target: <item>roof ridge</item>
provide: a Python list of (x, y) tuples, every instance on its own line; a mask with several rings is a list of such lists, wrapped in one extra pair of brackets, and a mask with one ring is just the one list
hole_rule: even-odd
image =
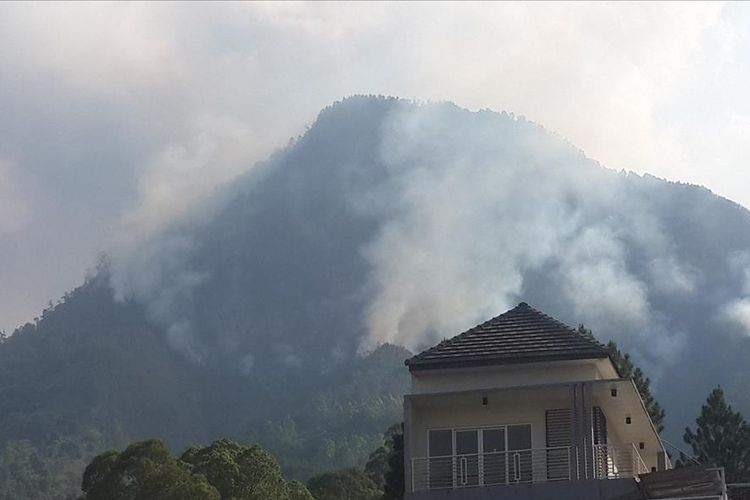
[(409, 361), (422, 357), (427, 354), (438, 349), (439, 348), (451, 345), (463, 337), (478, 329), (483, 329), (485, 325), (508, 314), (522, 306), (530, 307), (525, 302), (521, 302), (515, 307), (464, 331), (450, 338), (445, 338), (436, 345), (428, 349), (417, 354), (411, 358), (406, 360), (404, 364), (409, 365)]
[(436, 345), (421, 352), (404, 362), (411, 369), (415, 368), (463, 364), (488, 364), (527, 361), (531, 358), (568, 359), (584, 359), (603, 358), (609, 356), (603, 344), (524, 302), (520, 302), (517, 306), (464, 331), (453, 337), (441, 341)]
[(547, 319), (559, 325), (563, 328), (570, 331), (574, 335), (578, 338), (582, 339), (606, 351), (606, 346), (602, 343), (597, 340), (593, 336), (589, 337), (584, 335), (577, 329), (573, 328), (566, 324), (550, 316), (545, 313), (530, 306), (526, 304), (529, 308)]

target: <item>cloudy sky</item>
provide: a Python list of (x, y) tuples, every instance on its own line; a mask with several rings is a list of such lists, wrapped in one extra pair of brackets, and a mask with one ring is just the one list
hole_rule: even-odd
[(193, 203), (305, 130), (323, 106), (354, 93), (386, 94), (431, 101), (450, 100), (464, 107), (512, 111), (555, 131), (604, 165), (707, 186), (717, 193), (750, 208), (750, 99), (750, 5), (710, 3), (524, 4), (401, 4), (212, 3), (26, 4), (2, 3), (0, 9), (0, 328), (9, 332), (80, 282), (100, 252), (135, 245)]

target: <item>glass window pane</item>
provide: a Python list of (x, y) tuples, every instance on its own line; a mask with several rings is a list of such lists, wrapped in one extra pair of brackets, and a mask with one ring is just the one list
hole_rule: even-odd
[(519, 451), (513, 452), (513, 450), (530, 450), (531, 446), (531, 425), (513, 425), (508, 427), (508, 449), (512, 451), (509, 454), (509, 478), (511, 482), (530, 482), (532, 478), (532, 451)]
[(452, 430), (435, 430), (429, 432), (429, 449), (428, 488), (433, 489), (446, 488), (450, 488), (454, 487), (454, 464), (453, 451)]
[(531, 448), (531, 425), (512, 425), (508, 427), (508, 450), (526, 450)]
[(473, 454), (478, 453), (478, 431), (474, 430), (469, 431), (456, 431), (456, 455)]
[(478, 458), (478, 430), (469, 430), (465, 431), (456, 431), (457, 479), (457, 483), (458, 487), (474, 486), (478, 485), (479, 477)]
[(498, 429), (487, 429), (483, 430), (483, 479), (485, 485), (505, 484), (507, 481), (507, 454), (505, 450), (505, 428)]
[(429, 433), (429, 455), (433, 457), (436, 456), (449, 456), (453, 454), (452, 449), (452, 430), (431, 430)]
[(483, 449), (485, 453), (505, 451), (505, 429), (485, 429), (483, 432)]

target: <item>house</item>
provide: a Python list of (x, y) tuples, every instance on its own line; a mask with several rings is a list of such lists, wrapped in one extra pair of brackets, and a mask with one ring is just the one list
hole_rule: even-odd
[[(633, 500), (658, 497), (659, 484), (674, 480), (667, 453), (632, 380), (621, 376), (603, 345), (522, 302), (516, 307), (405, 361), (411, 375), (411, 390), (404, 400), (404, 441), (406, 498), (412, 500), (450, 499), (454, 500), (507, 499)], [(711, 483), (701, 491), (700, 499), (726, 499), (721, 470), (704, 468), (692, 476), (700, 483)], [(641, 480), (651, 473), (654, 479), (648, 492)], [(692, 498), (687, 491), (675, 498)]]

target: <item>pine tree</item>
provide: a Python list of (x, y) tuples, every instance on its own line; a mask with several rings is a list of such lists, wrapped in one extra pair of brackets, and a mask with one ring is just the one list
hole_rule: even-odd
[(691, 446), (694, 456), (700, 463), (713, 464), (725, 467), (727, 482), (745, 482), (750, 480), (750, 428), (740, 413), (733, 411), (732, 407), (725, 400), (723, 391), (719, 385), (711, 392), (702, 408), (700, 416), (696, 420), (697, 427), (694, 433), (690, 428), (685, 428), (684, 441)]

